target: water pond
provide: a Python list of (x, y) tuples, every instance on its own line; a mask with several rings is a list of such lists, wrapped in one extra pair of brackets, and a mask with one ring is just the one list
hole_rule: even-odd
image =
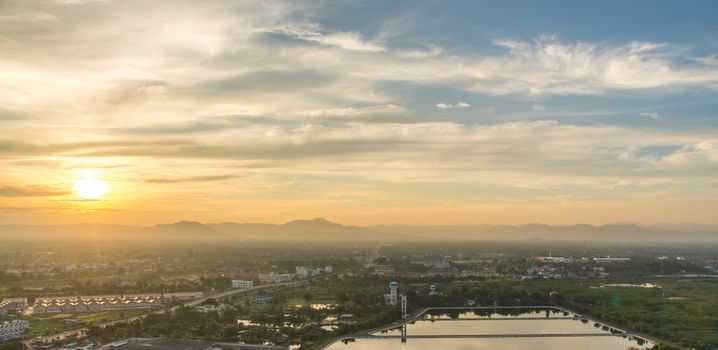
[[(637, 339), (630, 336), (610, 335), (618, 331), (602, 324), (559, 309), (542, 309), (494, 310), (446, 311), (436, 310), (426, 313), (418, 320), (409, 323), (404, 326), (372, 333), (373, 338), (359, 338), (348, 341), (334, 343), (327, 349), (334, 350), (379, 350), (400, 348), (407, 350), (442, 349), (476, 350), (481, 349), (504, 350), (532, 350), (580, 348), (586, 350), (625, 350), (630, 347), (645, 349), (652, 347), (652, 343)], [(412, 336), (419, 336), (427, 338), (412, 338)], [(407, 336), (401, 339), (402, 334)]]

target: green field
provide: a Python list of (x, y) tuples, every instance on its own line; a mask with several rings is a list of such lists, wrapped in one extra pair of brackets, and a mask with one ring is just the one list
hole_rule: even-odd
[[(94, 313), (69, 313), (43, 314), (24, 316), (22, 318), (29, 321), (31, 329), (34, 335), (42, 335), (71, 330), (84, 327), (90, 325), (107, 322), (123, 318), (135, 316), (148, 312), (148, 310), (113, 310)], [(76, 324), (64, 322), (69, 319), (75, 319), (78, 321)]]

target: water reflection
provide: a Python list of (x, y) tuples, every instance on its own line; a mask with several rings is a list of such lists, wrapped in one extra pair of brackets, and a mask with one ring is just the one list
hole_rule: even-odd
[(568, 337), (558, 338), (544, 337), (542, 338), (503, 338), (481, 339), (457, 339), (447, 338), (425, 339), (408, 339), (403, 344), (400, 339), (357, 339), (353, 342), (344, 343), (338, 342), (332, 345), (328, 350), (388, 350), (400, 348), (406, 350), (426, 350), (445, 349), (468, 350), (532, 350), (565, 349), (602, 350), (624, 350), (631, 346), (646, 350), (635, 342), (621, 337)]
[[(619, 331), (602, 324), (559, 309), (526, 309), (504, 310), (483, 309), (470, 311), (462, 310), (434, 310), (426, 314), (422, 318), (399, 327), (372, 333), (376, 337), (396, 337), (384, 339), (376, 338), (371, 339), (361, 338), (333, 344), (329, 349), (334, 350), (393, 349), (399, 347), (407, 350), (440, 349), (459, 349), (463, 350), (484, 349), (500, 350), (526, 349), (579, 348), (591, 350), (624, 350), (631, 346), (640, 349), (648, 349), (654, 345), (628, 336), (606, 336)], [(507, 337), (493, 338), (452, 338), (451, 335), (476, 336), (498, 335)], [(568, 337), (526, 337), (526, 335), (565, 335), (567, 334), (579, 335)], [(411, 336), (437, 336), (440, 338), (411, 338)], [(604, 336), (590, 336), (586, 334), (599, 334)]]

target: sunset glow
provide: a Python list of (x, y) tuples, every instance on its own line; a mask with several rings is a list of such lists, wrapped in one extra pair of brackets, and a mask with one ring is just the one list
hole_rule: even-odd
[[(691, 10), (691, 31), (667, 15), (641, 25), (614, 18), (609, 5), (585, 12), (569, 2), (517, 13), (512, 6), (474, 2), (412, 4), (396, 2), (322, 5), (299, 1), (182, 2), (80, 1), (11, 1), (3, 3), (0, 19), (0, 53), (0, 220), (7, 223), (128, 222), (152, 223), (192, 219), (207, 221), (284, 222), (300, 218), (322, 217), (349, 224), (415, 223), (572, 224), (687, 222), (717, 223), (718, 123), (718, 51), (710, 34), (718, 30), (711, 10)], [(76, 174), (86, 168), (102, 170), (102, 177), (84, 178)], [(73, 203), (76, 198), (103, 201), (102, 206)], [(541, 20), (527, 19), (534, 12)]]
[(108, 187), (107, 183), (96, 179), (92, 177), (86, 177), (79, 180), (74, 181), (74, 189), (79, 197), (83, 199), (90, 199), (97, 200), (102, 198), (108, 191)]

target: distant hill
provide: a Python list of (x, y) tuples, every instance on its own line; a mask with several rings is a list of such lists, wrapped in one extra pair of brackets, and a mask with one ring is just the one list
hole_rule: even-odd
[(227, 240), (250, 241), (290, 241), (294, 240), (315, 241), (377, 242), (383, 241), (508, 241), (529, 243), (549, 241), (568, 242), (634, 242), (649, 243), (672, 242), (718, 242), (718, 225), (691, 224), (687, 223), (650, 225), (646, 226), (627, 223), (594, 226), (583, 224), (565, 226), (538, 224), (516, 225), (382, 225), (362, 227), (344, 225), (321, 218), (308, 220), (296, 220), (281, 224), (247, 223), (204, 223), (188, 221), (148, 226), (114, 225), (108, 224), (42, 225), (0, 225), (0, 241), (12, 240), (17, 241), (95, 241), (118, 240), (126, 241), (149, 240), (192, 241)]
[[(315, 240), (338, 241), (381, 241), (387, 238), (385, 233), (375, 231), (367, 228), (352, 226), (347, 226), (331, 222), (321, 218), (317, 218), (310, 220), (295, 220), (282, 225), (264, 224), (216, 223), (218, 224), (206, 224), (211, 228), (223, 232), (239, 239), (250, 240), (290, 240), (294, 239)], [(388, 240), (398, 240), (405, 237), (405, 235), (389, 234)]]
[(174, 237), (180, 236), (205, 235), (215, 236), (222, 235), (221, 232), (211, 228), (201, 223), (192, 221), (181, 221), (171, 224), (160, 224), (145, 228), (142, 229), (152, 233), (170, 235)]

